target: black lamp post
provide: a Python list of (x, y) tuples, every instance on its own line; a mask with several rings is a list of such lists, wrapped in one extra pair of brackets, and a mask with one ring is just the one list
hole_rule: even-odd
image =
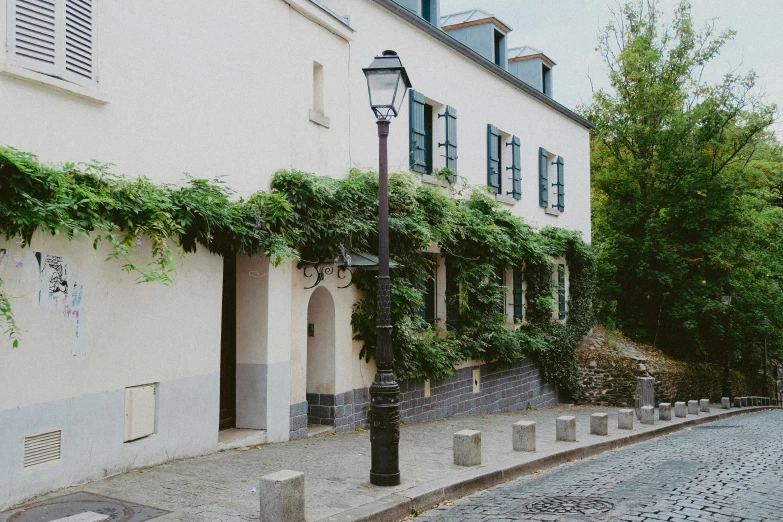
[(388, 190), (387, 140), (391, 118), (397, 116), (407, 89), (412, 86), (396, 52), (387, 50), (373, 60), (368, 68), (363, 69), (368, 85), (370, 104), (377, 118), (379, 142), (379, 235), (377, 306), (377, 341), (376, 360), (377, 372), (370, 388), (371, 404), (370, 417), (371, 441), (371, 460), (370, 483), (379, 486), (392, 486), (400, 484), (399, 459), (400, 418), (399, 389), (392, 370), (393, 356), (391, 341), (391, 329), (389, 258)]
[(769, 322), (765, 317), (760, 324), (765, 328), (764, 343), (764, 352), (763, 369), (762, 392), (762, 397), (769, 397), (768, 393), (767, 380), (767, 337), (766, 328), (769, 324)]

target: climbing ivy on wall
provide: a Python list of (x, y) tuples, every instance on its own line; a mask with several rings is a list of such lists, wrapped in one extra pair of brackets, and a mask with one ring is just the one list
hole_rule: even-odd
[[(508, 365), (528, 355), (537, 359), (546, 379), (567, 393), (578, 388), (575, 348), (593, 322), (592, 302), (594, 287), (592, 252), (577, 233), (551, 227), (537, 232), (499, 205), (480, 189), (456, 185), (457, 199), (437, 189), (418, 185), (408, 173), (390, 176), (390, 252), (398, 266), (392, 270), (392, 309), (395, 370), (401, 378), (441, 378), (453, 374), (455, 364), (469, 359), (482, 360), (494, 365)], [(110, 258), (121, 260), (123, 270), (137, 274), (139, 282), (169, 283), (176, 270), (176, 256), (195, 251), (198, 244), (219, 255), (231, 252), (270, 256), (274, 263), (296, 258), (301, 263), (347, 262), (351, 252), (377, 253), (377, 174), (353, 169), (342, 181), (297, 171), (278, 171), (273, 177), (270, 191), (258, 192), (246, 199), (232, 200), (232, 193), (222, 182), (188, 178), (183, 186), (155, 184), (145, 178), (132, 179), (113, 175), (105, 165), (66, 165), (60, 168), (42, 165), (34, 156), (8, 148), (0, 148), (0, 231), (8, 239), (17, 236), (26, 247), (36, 231), (93, 238), (94, 244), (106, 240), (112, 247)], [(437, 243), (461, 289), (460, 322), (448, 334), (425, 323), (419, 316), (424, 279), (431, 273), (431, 260), (425, 249)], [(363, 297), (353, 308), (352, 323), (356, 339), (364, 342), (361, 356), (369, 359), (375, 354), (375, 272), (359, 269), (353, 278)], [(527, 322), (509, 329), (498, 306), (507, 291), (492, 277), (498, 269), (524, 265), (527, 284)], [(566, 258), (571, 276), (568, 322), (552, 321), (554, 307), (551, 259)], [(0, 318), (12, 338), (18, 337), (9, 302), (0, 285)], [(152, 261), (143, 264), (136, 253), (139, 243), (149, 248)]]

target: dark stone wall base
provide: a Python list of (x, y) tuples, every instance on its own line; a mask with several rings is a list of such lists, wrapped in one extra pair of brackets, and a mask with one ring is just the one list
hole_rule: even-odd
[[(457, 370), (454, 375), (440, 381), (432, 380), (430, 384), (431, 397), (424, 397), (424, 381), (401, 380), (401, 420), (406, 423), (419, 422), (462, 415), (472, 415), (520, 410), (530, 407), (548, 407), (557, 405), (555, 389), (543, 382), (538, 367), (529, 359), (509, 366), (489, 368), (485, 365)], [(369, 426), (370, 397), (368, 388), (359, 388), (335, 395), (327, 394), (307, 394), (307, 401), (291, 406), (291, 438), (307, 438), (307, 423), (334, 426), (335, 433), (345, 432)], [(473, 371), (476, 367), (480, 370), (481, 380), (479, 393), (473, 393)]]

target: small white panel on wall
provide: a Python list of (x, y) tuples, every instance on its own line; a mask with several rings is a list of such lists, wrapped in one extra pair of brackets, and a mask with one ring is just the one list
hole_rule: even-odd
[(155, 409), (156, 405), (155, 396), (155, 384), (146, 385), (126, 388), (125, 393), (125, 429), (124, 442), (132, 441), (153, 434), (155, 427)]
[(475, 368), (472, 370), (473, 384), (473, 393), (476, 394), (480, 393), (481, 387), (481, 377), (480, 368)]

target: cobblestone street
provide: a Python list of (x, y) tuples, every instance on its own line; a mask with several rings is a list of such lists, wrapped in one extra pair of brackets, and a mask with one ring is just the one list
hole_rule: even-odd
[(443, 505), (414, 518), (416, 522), (455, 521), (599, 521), (606, 520), (636, 522), (657, 521), (765, 521), (783, 521), (783, 436), (783, 411), (769, 411), (729, 419), (687, 429), (681, 432), (525, 477)]

